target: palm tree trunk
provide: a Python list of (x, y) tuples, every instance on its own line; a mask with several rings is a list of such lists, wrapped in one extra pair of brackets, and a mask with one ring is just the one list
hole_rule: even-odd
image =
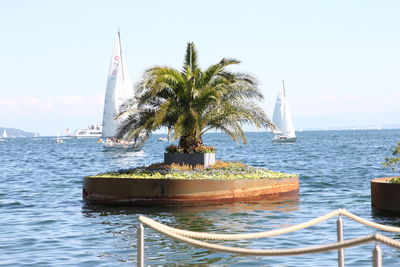
[(194, 151), (194, 147), (198, 146), (203, 144), (202, 139), (201, 137), (197, 137), (192, 135), (184, 135), (186, 136), (181, 136), (179, 142), (179, 146), (183, 148), (185, 153), (193, 153)]

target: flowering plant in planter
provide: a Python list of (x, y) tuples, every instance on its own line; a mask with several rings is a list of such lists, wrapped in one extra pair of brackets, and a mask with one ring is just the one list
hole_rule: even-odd
[(165, 151), (168, 153), (215, 153), (216, 151), (215, 147), (211, 146), (206, 146), (201, 144), (197, 144), (193, 146), (191, 146), (186, 148), (174, 145), (169, 145), (171, 146), (166, 147)]
[[(393, 157), (386, 157), (384, 163), (382, 164), (386, 167), (392, 168), (393, 171), (395, 171), (399, 170), (400, 164), (400, 156), (399, 158), (400, 152), (400, 142), (398, 142), (394, 149), (392, 153)], [(400, 184), (400, 177), (396, 177), (389, 180), (390, 183)]]

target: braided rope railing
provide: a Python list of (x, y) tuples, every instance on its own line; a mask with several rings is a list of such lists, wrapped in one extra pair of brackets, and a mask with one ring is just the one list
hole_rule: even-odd
[[(342, 249), (372, 242), (379, 242), (395, 248), (400, 249), (400, 242), (380, 234), (376, 234), (343, 241), (342, 237), (344, 233), (340, 233), (341, 237), (339, 239), (339, 227), (342, 232), (342, 224), (340, 214), (359, 223), (379, 230), (391, 232), (400, 232), (400, 227), (388, 226), (368, 221), (349, 212), (343, 209), (338, 209), (319, 217), (306, 222), (280, 229), (256, 233), (236, 234), (217, 234), (188, 231), (174, 228), (158, 222), (144, 216), (139, 216), (140, 223), (138, 234), (138, 266), (143, 266), (144, 257), (143, 224), (148, 226), (165, 235), (176, 240), (198, 247), (222, 252), (231, 253), (249, 256), (283, 256), (307, 254), (324, 252), (334, 250), (338, 250), (339, 261), (339, 266), (344, 266), (344, 253)], [(306, 228), (327, 220), (335, 216), (339, 216), (338, 223), (338, 242), (310, 247), (290, 249), (246, 249), (220, 245), (198, 240), (196, 239), (223, 240), (237, 240), (263, 238), (268, 237), (285, 234)], [(381, 266), (381, 248), (377, 245), (373, 251), (374, 259), (374, 266)]]
[(307, 254), (318, 253), (325, 252), (333, 250), (337, 250), (341, 248), (346, 248), (372, 242), (379, 241), (393, 247), (400, 249), (400, 242), (399, 242), (380, 234), (376, 234), (358, 238), (351, 239), (346, 241), (321, 245), (302, 248), (288, 249), (249, 249), (226, 246), (210, 243), (186, 237), (180, 235), (166, 230), (161, 228), (157, 228), (156, 230), (161, 233), (176, 240), (190, 244), (197, 247), (203, 248), (221, 252), (232, 253), (249, 256), (289, 256)]
[(197, 232), (178, 229), (162, 224), (144, 216), (139, 216), (139, 220), (143, 223), (153, 228), (155, 227), (162, 228), (167, 230), (178, 234), (182, 236), (199, 239), (220, 240), (234, 240), (255, 239), (268, 237), (285, 234), (307, 228), (329, 219), (335, 216), (343, 215), (355, 221), (360, 223), (374, 228), (379, 230), (391, 232), (400, 232), (400, 227), (387, 226), (369, 221), (355, 215), (343, 209), (339, 209), (328, 213), (324, 215), (306, 222), (298, 224), (284, 228), (268, 231), (263, 232), (240, 234), (220, 234)]
[(388, 226), (381, 224), (369, 221), (353, 214), (344, 209), (339, 209), (340, 213), (340, 215), (343, 215), (361, 224), (380, 230), (388, 232), (394, 232), (399, 233), (400, 231), (400, 227)]

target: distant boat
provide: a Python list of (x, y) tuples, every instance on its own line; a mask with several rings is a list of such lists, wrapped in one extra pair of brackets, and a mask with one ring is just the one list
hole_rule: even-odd
[(3, 132), (2, 138), (8, 138), (8, 135), (6, 129), (4, 129)]
[(118, 30), (118, 33), (109, 69), (104, 106), (103, 121), (102, 138), (106, 139), (103, 144), (104, 148), (128, 149), (131, 150), (140, 150), (148, 137), (146, 134), (142, 134), (132, 141), (122, 140), (116, 140), (116, 134), (121, 122), (121, 121), (115, 117), (122, 111), (122, 106), (128, 99), (134, 95), (133, 86), (128, 71), (126, 63), (124, 61), (121, 45), (120, 34)]
[(102, 126), (98, 124), (91, 124), (85, 129), (78, 129), (72, 134), (71, 134), (69, 129), (66, 130), (68, 136), (74, 138), (100, 138), (102, 135)]
[(160, 137), (159, 136), (158, 141), (168, 141), (168, 138), (164, 137)]
[(64, 141), (61, 137), (60, 139), (59, 132), (57, 132), (57, 136), (55, 140), (56, 143), (64, 143)]
[(33, 140), (38, 140), (39, 135), (38, 132), (35, 132), (34, 135)]
[(282, 81), (283, 85), (281, 89), (279, 90), (275, 105), (273, 116), (273, 122), (278, 128), (271, 130), (275, 134), (272, 142), (283, 143), (291, 143), (296, 142), (297, 138), (296, 137), (295, 130), (290, 111), (287, 99), (286, 97), (284, 81)]

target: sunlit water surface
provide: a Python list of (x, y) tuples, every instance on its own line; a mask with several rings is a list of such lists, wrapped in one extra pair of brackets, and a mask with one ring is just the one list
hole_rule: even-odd
[[(320, 131), (298, 132), (298, 143), (287, 145), (272, 144), (270, 133), (248, 133), (248, 145), (237, 145), (221, 134), (210, 134), (205, 137), (206, 143), (217, 147), (217, 158), (232, 161), (241, 161), (251, 165), (300, 175), (300, 198), (294, 201), (241, 203), (183, 207), (114, 207), (87, 205), (82, 201), (82, 177), (86, 175), (161, 162), (166, 142), (157, 141), (159, 134), (152, 137), (141, 152), (107, 152), (93, 139), (68, 139), (62, 144), (56, 144), (53, 138), (18, 138), (0, 142), (0, 266), (133, 266), (136, 262), (136, 230), (138, 225), (137, 216), (144, 215), (177, 228), (218, 233), (245, 233), (269, 230), (304, 222), (338, 208), (344, 208), (366, 219), (389, 225), (400, 226), (400, 217), (378, 215), (373, 213), (370, 206), (370, 180), (376, 177), (393, 176), (391, 170), (382, 168), (381, 164), (385, 157), (391, 155), (391, 150), (400, 137), (400, 130), (369, 130), (365, 131)], [(145, 238), (146, 251), (145, 256), (146, 265), (152, 266), (197, 264), (227, 266), (337, 266), (337, 252), (285, 257), (247, 257), (209, 251), (173, 241), (147, 228)], [(296, 248), (328, 243), (336, 241), (336, 218), (319, 225), (287, 235), (262, 239), (220, 243), (237, 247), (259, 249)], [(346, 266), (371, 266), (373, 243), (345, 250)], [(345, 239), (368, 235), (376, 231), (344, 218), (345, 230)], [(400, 252), (384, 245), (384, 266), (400, 266)], [(399, 235), (386, 233), (384, 234), (400, 240)]]

